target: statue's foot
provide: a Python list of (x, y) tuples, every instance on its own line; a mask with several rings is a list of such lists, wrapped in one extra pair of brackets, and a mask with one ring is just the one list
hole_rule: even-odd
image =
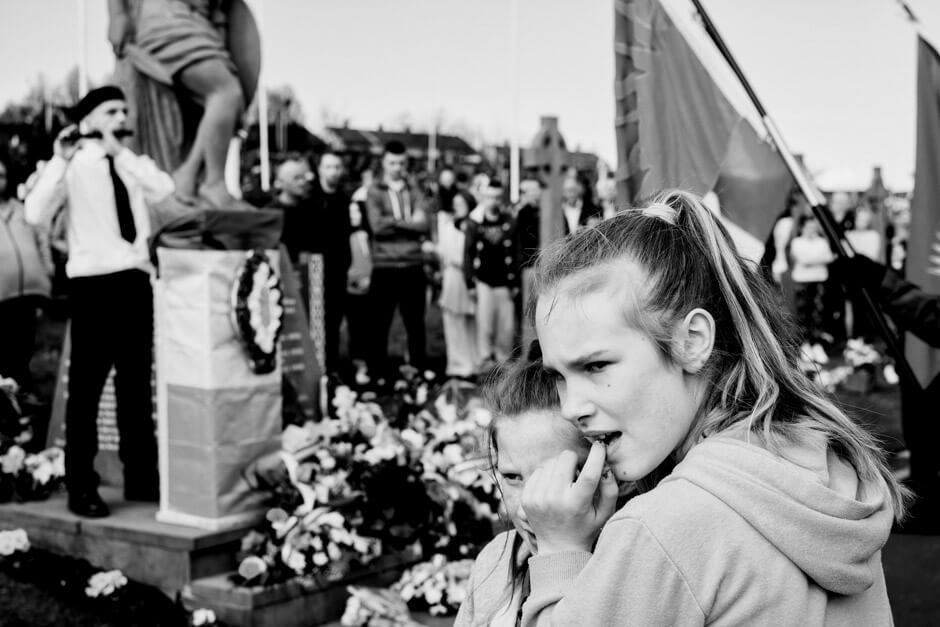
[(254, 207), (248, 203), (234, 197), (225, 186), (224, 182), (210, 184), (204, 184), (199, 187), (199, 197), (214, 208), (224, 210), (245, 210), (254, 209)]

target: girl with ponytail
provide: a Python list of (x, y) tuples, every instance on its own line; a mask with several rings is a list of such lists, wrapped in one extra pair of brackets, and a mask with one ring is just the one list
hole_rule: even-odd
[[(529, 561), (531, 591), (523, 609), (523, 625), (887, 625), (892, 621), (879, 554), (894, 521), (903, 517), (906, 495), (887, 468), (876, 441), (823, 394), (797, 367), (799, 341), (770, 284), (737, 253), (725, 229), (697, 195), (670, 190), (545, 249), (539, 259), (533, 315), (542, 351), (543, 365), (556, 381), (564, 418), (576, 425), (593, 446), (581, 472), (576, 454), (565, 450), (532, 473), (522, 492), (522, 508), (540, 549)], [(612, 514), (599, 467), (620, 482), (636, 482), (646, 490)]]

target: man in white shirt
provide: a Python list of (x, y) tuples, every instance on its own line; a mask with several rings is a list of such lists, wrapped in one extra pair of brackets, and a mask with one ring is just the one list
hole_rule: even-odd
[(25, 202), (27, 220), (35, 224), (48, 224), (63, 206), (67, 212), (69, 300), (71, 323), (71, 355), (66, 412), (66, 480), (69, 508), (79, 516), (106, 517), (110, 511), (97, 492), (99, 478), (93, 468), (97, 449), (97, 415), (100, 396), (109, 371), (114, 366), (120, 458), (124, 467), (124, 493), (127, 500), (158, 501), (157, 449), (152, 418), (151, 368), (152, 364), (153, 309), (147, 241), (150, 234), (149, 204), (163, 200), (175, 190), (173, 180), (147, 157), (136, 155), (121, 143), (131, 132), (126, 128), (127, 107), (123, 93), (118, 87), (106, 86), (90, 91), (70, 112), (79, 125), (65, 128), (55, 141), (55, 155), (43, 169)]

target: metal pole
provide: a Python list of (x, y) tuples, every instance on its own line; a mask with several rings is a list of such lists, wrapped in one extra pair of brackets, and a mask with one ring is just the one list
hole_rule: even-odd
[(518, 0), (510, 0), (510, 59), (511, 63), (512, 125), (510, 136), (510, 161), (509, 165), (510, 173), (510, 200), (514, 204), (519, 201), (520, 167), (520, 151), (518, 127), (519, 123), (519, 64), (518, 28), (519, 14)]
[[(271, 170), (268, 125), (268, 98), (265, 77), (265, 65), (264, 54), (262, 53), (261, 66), (259, 72), (257, 93), (258, 105), (259, 141), (260, 175), (260, 183), (262, 191), (266, 192), (270, 191), (271, 181)], [(264, 37), (264, 0), (254, 0), (257, 25), (262, 42)]]
[(79, 99), (87, 93), (88, 89), (87, 48), (86, 17), (86, 5), (85, 0), (76, 0), (76, 19), (78, 38), (77, 44), (78, 94)]
[[(692, 0), (708, 34), (742, 85), (758, 113), (767, 131), (804, 196), (807, 200), (836, 253), (842, 257), (854, 258), (855, 252), (845, 239), (841, 229), (826, 205), (826, 201), (809, 181), (804, 171), (787, 146), (778, 128), (771, 118), (706, 11), (700, 0)], [(898, 338), (888, 324), (886, 317), (865, 288), (858, 288), (859, 295), (872, 316), (880, 334), (885, 341), (889, 351), (895, 359), (900, 377), (917, 390), (922, 390), (920, 383), (907, 360)]]

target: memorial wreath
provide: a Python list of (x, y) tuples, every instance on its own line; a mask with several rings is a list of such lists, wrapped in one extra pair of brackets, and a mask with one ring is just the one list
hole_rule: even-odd
[(274, 371), (277, 354), (277, 342), (283, 323), (282, 289), (279, 276), (263, 251), (249, 251), (246, 256), (246, 260), (239, 270), (232, 291), (232, 315), (236, 330), (248, 354), (252, 371), (257, 374), (266, 374)]

